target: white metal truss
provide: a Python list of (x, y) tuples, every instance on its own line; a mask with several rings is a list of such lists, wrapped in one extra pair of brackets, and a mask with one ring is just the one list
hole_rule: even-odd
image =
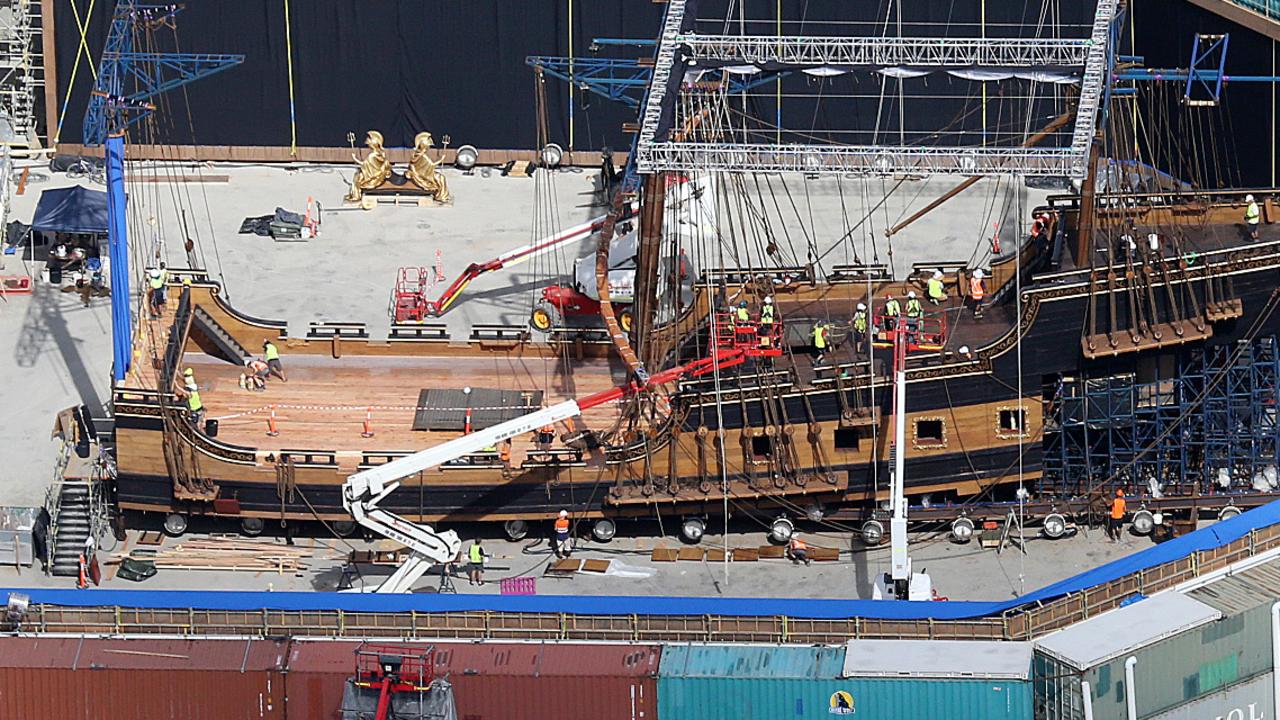
[(0, 0), (0, 115), (9, 126), (0, 141), (17, 146), (37, 146), (34, 108), (37, 97), (42, 95), (44, 79), (41, 43), (41, 0)]
[[(794, 171), (820, 175), (841, 173), (908, 174), (926, 173), (976, 175), (1004, 173), (1082, 177), (1086, 174), (1108, 72), (1111, 32), (1119, 0), (1098, 0), (1090, 37), (1070, 40), (1041, 39), (861, 38), (740, 36), (682, 34), (685, 0), (670, 1), (659, 42), (652, 84), (642, 114), (636, 161), (639, 172), (684, 171)], [(676, 102), (673, 72), (682, 74), (691, 67), (757, 63), (773, 67), (816, 66), (886, 66), (1016, 68), (1083, 68), (1071, 145), (1062, 148), (953, 146), (851, 145), (677, 142), (659, 136), (665, 109)]]
[(778, 63), (789, 66), (952, 67), (1077, 67), (1085, 64), (1092, 44), (1089, 39), (1005, 39), (834, 37), (705, 36), (689, 34), (678, 36), (677, 41), (686, 61), (702, 66), (710, 62), (717, 64), (765, 64)]

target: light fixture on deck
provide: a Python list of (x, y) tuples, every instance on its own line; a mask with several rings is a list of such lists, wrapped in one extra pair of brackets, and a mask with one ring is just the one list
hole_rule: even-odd
[(456, 152), (454, 166), (459, 169), (465, 172), (470, 172), (476, 165), (478, 161), (478, 151), (473, 145), (467, 144), (459, 147)]
[(540, 156), (544, 166), (549, 169), (554, 169), (560, 166), (564, 156), (564, 151), (562, 147), (555, 143), (550, 143), (542, 148)]
[(975, 531), (975, 525), (972, 519), (965, 517), (959, 517), (952, 522), (951, 529), (951, 534), (954, 541), (958, 543), (966, 543), (970, 541)]

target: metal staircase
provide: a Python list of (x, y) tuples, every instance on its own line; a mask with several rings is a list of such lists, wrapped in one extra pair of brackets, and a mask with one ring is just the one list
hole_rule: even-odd
[(79, 560), (89, 538), (100, 539), (107, 530), (109, 518), (105, 489), (114, 472), (114, 463), (100, 444), (94, 443), (90, 446), (97, 454), (88, 477), (68, 477), (67, 467), (74, 461), (72, 444), (64, 443), (55, 471), (54, 480), (46, 492), (45, 506), (50, 519), (45, 562), (51, 575), (75, 577), (79, 572)]
[(196, 305), (192, 314), (192, 327), (196, 330), (213, 344), (215, 349), (227, 360), (239, 364), (243, 364), (244, 360), (251, 356), (250, 352), (221, 327), (219, 323), (202, 308)]
[(1189, 0), (1192, 4), (1196, 5), (1244, 27), (1276, 40), (1280, 40), (1280, 0)]

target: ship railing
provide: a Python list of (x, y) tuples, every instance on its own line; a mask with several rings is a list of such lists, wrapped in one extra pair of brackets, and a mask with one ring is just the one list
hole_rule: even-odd
[(73, 449), (73, 443), (65, 438), (59, 449), (58, 456), (55, 462), (52, 481), (46, 489), (44, 506), (49, 518), (49, 524), (47, 538), (45, 545), (46, 556), (44, 560), (46, 569), (51, 571), (55, 554), (58, 518), (61, 507), (62, 489), (65, 472), (70, 460)]

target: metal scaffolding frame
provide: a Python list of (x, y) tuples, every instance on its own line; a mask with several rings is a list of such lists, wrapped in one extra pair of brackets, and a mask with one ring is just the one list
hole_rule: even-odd
[(1260, 476), (1274, 475), (1280, 456), (1280, 427), (1275, 416), (1280, 395), (1280, 346), (1272, 336), (1249, 343), (1197, 349), (1182, 357), (1167, 375), (1138, 383), (1133, 372), (1092, 379), (1073, 378), (1061, 381), (1046, 409), (1041, 492), (1051, 496), (1080, 496), (1092, 489), (1112, 490), (1115, 486), (1150, 492), (1153, 479), (1165, 494), (1211, 494), (1253, 489)]
[(1051, 68), (1078, 67), (1085, 64), (1092, 48), (1089, 39), (993, 39), (881, 37), (818, 37), (712, 36), (685, 34), (677, 37), (676, 41), (686, 62), (701, 67), (709, 65), (780, 64), (789, 66), (886, 67), (972, 68), (977, 67), (1006, 68)]
[[(666, 171), (798, 171), (813, 174), (859, 173), (885, 175), (904, 173), (1055, 175), (1083, 178), (1087, 171), (1089, 150), (1094, 140), (1112, 56), (1112, 26), (1118, 14), (1118, 0), (1098, 0), (1089, 38), (1066, 40), (860, 37), (856, 38), (705, 35), (686, 33), (685, 0), (670, 1), (661, 30), (652, 81), (642, 113), (637, 145), (637, 167), (642, 174)], [(934, 146), (749, 143), (672, 142), (667, 136), (681, 80), (687, 70), (717, 64), (762, 64), (767, 70), (792, 69), (798, 66), (956, 66), (1026, 70), (1032, 68), (1081, 71), (1075, 126), (1068, 147), (997, 148), (976, 146)]]
[(7, 124), (0, 142), (21, 147), (39, 147), (39, 141), (36, 134), (35, 110), (37, 98), (43, 94), (44, 82), (43, 54), (40, 47), (42, 30), (41, 7), (39, 0), (0, 0), (0, 115)]

